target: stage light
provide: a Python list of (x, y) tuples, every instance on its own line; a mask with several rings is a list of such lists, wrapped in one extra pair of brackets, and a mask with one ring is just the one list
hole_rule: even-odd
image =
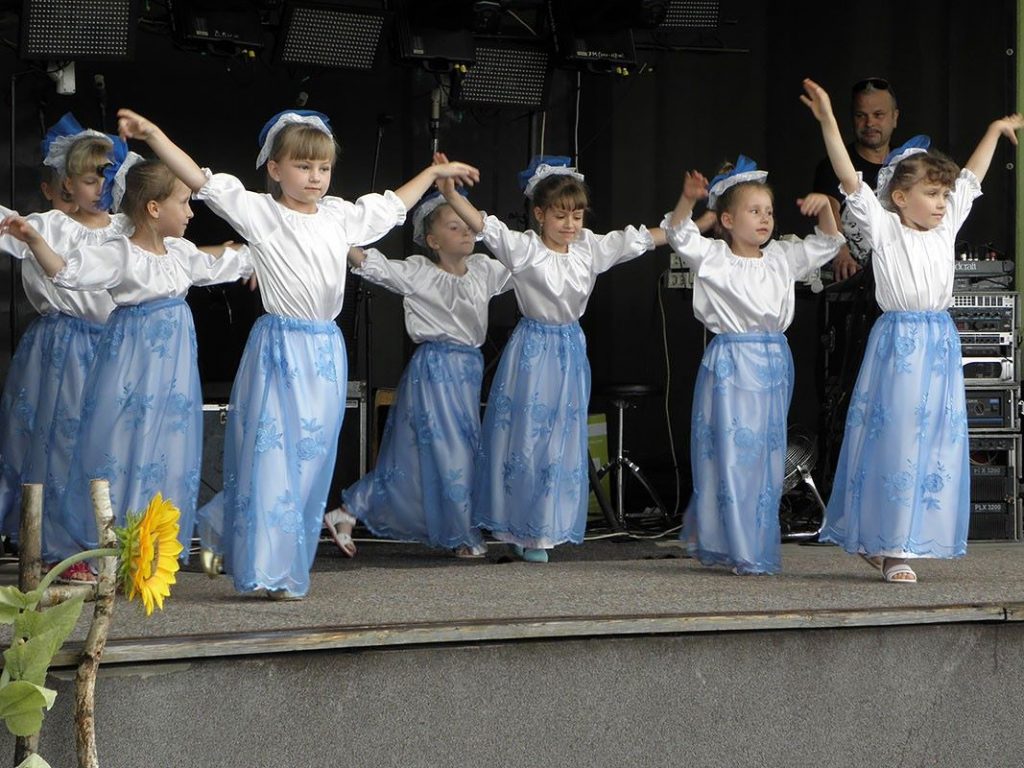
[(22, 59), (55, 61), (128, 59), (133, 56), (138, 3), (131, 0), (25, 0), (22, 13), (20, 55)]
[(277, 57), (284, 64), (365, 70), (372, 70), (384, 22), (384, 11), (378, 8), (341, 6), (326, 2), (288, 2), (282, 22)]
[[(598, 73), (626, 72), (636, 65), (636, 51), (632, 28), (641, 22), (652, 18), (650, 4), (642, 2), (614, 2), (610, 0), (551, 0), (552, 23), (559, 55), (564, 64)], [(657, 6), (664, 10), (664, 2)]]
[(719, 17), (720, 5), (719, 0), (671, 0), (663, 19), (659, 26), (663, 29), (716, 29), (719, 25)]
[[(474, 43), (471, 27), (473, 17), (464, 1), (456, 3), (451, 0), (443, 0), (441, 5), (451, 10), (447, 13), (433, 12), (431, 4), (409, 0), (395, 0), (397, 49), (399, 58), (403, 63), (419, 65), (434, 73), (464, 72), (475, 62)], [(463, 25), (460, 20), (468, 22)]]
[(259, 10), (247, 0), (168, 0), (173, 36), (183, 43), (204, 45), (212, 50), (225, 49), (228, 53), (239, 49), (263, 48), (263, 32)]
[(546, 103), (550, 70), (548, 49), (532, 40), (513, 40), (504, 38), (491, 40), (478, 39), (475, 49), (475, 64), (463, 75), (454, 80), (452, 102), (459, 106), (487, 105), (520, 107), (530, 109), (543, 109)]

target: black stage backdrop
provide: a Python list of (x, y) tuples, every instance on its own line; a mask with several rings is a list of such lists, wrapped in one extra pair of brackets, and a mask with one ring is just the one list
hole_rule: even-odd
[[(710, 177), (722, 161), (743, 152), (771, 171), (780, 233), (807, 234), (810, 222), (796, 215), (795, 199), (809, 190), (815, 165), (824, 153), (817, 124), (798, 100), (801, 78), (813, 76), (832, 93), (838, 117), (848, 134), (848, 86), (864, 76), (886, 76), (898, 91), (901, 113), (896, 143), (916, 133), (930, 133), (934, 143), (962, 164), (991, 120), (1014, 109), (1014, 2), (865, 2), (827, 14), (820, 3), (797, 2), (722, 3), (723, 17), (736, 20), (721, 33), (729, 52), (643, 50), (640, 68), (627, 77), (555, 70), (544, 128), (545, 151), (572, 155), (574, 143), (593, 194), (590, 226), (598, 232), (640, 222), (654, 226), (677, 198), (684, 169), (697, 167)], [(11, 129), (0, 130), (0, 201), (26, 212), (43, 207), (37, 189), (41, 130), (69, 109), (86, 125), (99, 128), (103, 111), (92, 81), (100, 73), (106, 83), (106, 130), (114, 130), (116, 108), (128, 106), (155, 120), (202, 165), (238, 174), (250, 188), (262, 188), (263, 176), (254, 169), (257, 132), (269, 115), (308, 97), (308, 107), (329, 113), (343, 149), (331, 192), (351, 199), (369, 190), (378, 125), (384, 133), (376, 189), (395, 187), (430, 162), (429, 111), (434, 75), (398, 64), (383, 40), (373, 72), (334, 70), (294, 71), (274, 62), (270, 47), (253, 59), (184, 50), (161, 25), (140, 26), (132, 62), (77, 62), (77, 94), (58, 97), (51, 83), (17, 58), (17, 3), (0, 3), (0, 62), (7, 110), (14, 106), (15, 187), (9, 190)], [(661, 305), (667, 329), (670, 411), (682, 476), (683, 504), (689, 492), (689, 413), (693, 382), (704, 344), (703, 328), (693, 318), (688, 291), (659, 289), (659, 277), (669, 263), (666, 248), (600, 278), (582, 323), (587, 333), (597, 412), (608, 405), (599, 393), (610, 383), (640, 383), (663, 388), (667, 376)], [(514, 179), (539, 144), (541, 117), (515, 108), (443, 111), (440, 132), (442, 150), (481, 168), (482, 182), (471, 194), (476, 205), (522, 227), (523, 204)], [(198, 327), (202, 378), (213, 388), (230, 382), (249, 328), (260, 310), (258, 300), (241, 287), (194, 289), (190, 296)], [(961, 239), (1013, 253), (1013, 154), (1002, 146)], [(819, 297), (802, 288), (790, 337), (798, 373), (790, 422), (818, 431)], [(675, 493), (663, 400), (655, 396), (627, 415), (626, 446), (672, 506)], [(410, 350), (404, 333), (400, 299), (375, 289), (371, 306), (373, 384), (395, 386)], [(15, 303), (15, 339), (32, 316), (6, 259), (0, 262), (0, 307)], [(487, 359), (494, 360), (516, 320), (515, 302), (507, 295), (494, 302)], [(199, 203), (188, 236), (200, 243), (228, 240), (232, 231)], [(396, 259), (412, 251), (408, 229), (389, 235), (378, 247)], [(6, 311), (0, 323), (0, 373), (6, 373), (13, 345)], [(351, 351), (351, 379), (363, 378), (363, 336)], [(348, 306), (355, 311), (358, 297), (352, 291)]]

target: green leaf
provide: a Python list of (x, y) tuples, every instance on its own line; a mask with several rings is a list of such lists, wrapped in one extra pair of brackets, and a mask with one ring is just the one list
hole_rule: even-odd
[(64, 602), (40, 612), (34, 611), (22, 613), (14, 622), (14, 632), (16, 637), (30, 638), (48, 632), (54, 632), (60, 639), (60, 646), (74, 630), (82, 611), (85, 597), (80, 596)]
[(45, 633), (23, 642), (17, 642), (9, 649), (3, 653), (5, 669), (9, 669), (12, 679), (33, 683), (40, 686), (44, 685), (47, 672), (50, 663), (59, 646), (56, 636), (52, 633)]
[(15, 681), (0, 690), (0, 718), (4, 719), (8, 729), (14, 736), (32, 736), (41, 729), (43, 717), (43, 708), (50, 710), (56, 697), (56, 691), (25, 681)]
[(50, 764), (46, 762), (43, 758), (36, 754), (31, 754), (21, 763), (14, 768), (51, 768)]
[(0, 587), (0, 624), (11, 624), (22, 610), (29, 607), (34, 607), (34, 602), (16, 587), (11, 586)]
[(11, 586), (0, 587), (0, 606), (7, 606), (22, 609), (28, 607), (31, 601), (29, 597), (20, 591), (17, 587)]

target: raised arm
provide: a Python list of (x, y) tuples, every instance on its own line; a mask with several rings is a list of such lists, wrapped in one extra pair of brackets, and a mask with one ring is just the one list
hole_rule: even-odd
[(403, 202), (407, 209), (411, 209), (438, 180), (449, 180), (469, 186), (473, 186), (479, 179), (479, 171), (475, 167), (459, 162), (449, 162), (446, 157), (443, 162), (438, 162), (435, 155), (435, 163), (426, 168), (410, 180), (394, 191)]
[[(484, 229), (483, 217), (479, 210), (465, 197), (457, 192), (454, 178), (438, 179), (437, 184), (438, 189), (444, 197), (446, 201), (476, 235)], [(447, 156), (443, 153), (435, 153), (434, 158), (435, 164), (443, 164), (448, 162)]]
[(999, 138), (1005, 135), (1012, 144), (1018, 145), (1016, 131), (1024, 126), (1024, 117), (1019, 113), (1014, 113), (991, 123), (983, 137), (964, 167), (974, 173), (980, 183), (984, 178), (990, 166)]
[(820, 122), (824, 141), (829, 158), (844, 193), (853, 194), (859, 186), (859, 179), (842, 139), (840, 131), (833, 112), (828, 94), (821, 86), (808, 78), (803, 81), (805, 94), (800, 96), (801, 101), (809, 108), (816, 119)]
[(27, 245), (38, 263), (50, 278), (65, 268), (65, 260), (53, 250), (38, 231), (24, 218), (17, 215), (11, 215), (0, 221), (0, 235), (8, 234)]
[(694, 171), (688, 171), (685, 176), (683, 190), (670, 219), (671, 226), (676, 227), (685, 220), (691, 217), (695, 205), (698, 200), (708, 196), (708, 180), (701, 173)]
[(811, 193), (796, 201), (802, 215), (810, 217), (817, 217), (818, 227), (823, 234), (832, 236), (840, 234), (829, 196), (819, 193)]
[(207, 182), (206, 176), (195, 161), (187, 153), (172, 142), (160, 128), (145, 118), (129, 109), (119, 109), (118, 114), (118, 132), (123, 139), (138, 139), (146, 142), (161, 161), (167, 165), (174, 174), (194, 192), (198, 192)]

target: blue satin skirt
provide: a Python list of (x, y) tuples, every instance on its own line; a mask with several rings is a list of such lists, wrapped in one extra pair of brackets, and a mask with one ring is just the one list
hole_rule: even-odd
[(850, 553), (899, 557), (953, 558), (965, 555), (970, 509), (969, 449), (964, 384), (959, 334), (947, 312), (885, 312), (873, 327), (848, 410), (845, 433), (821, 539), (837, 543)]
[(62, 522), (81, 548), (96, 547), (97, 538), (89, 491), (90, 478), (108, 479), (116, 526), (124, 524), (127, 512), (141, 512), (158, 491), (180, 509), (179, 540), (184, 547), (180, 558), (187, 562), (194, 525), (202, 456), (202, 393), (198, 374), (196, 338), (191, 311), (183, 299), (175, 298), (116, 308), (107, 321), (88, 378), (83, 399), (80, 429), (62, 508)]
[(793, 363), (788, 343), (782, 333), (718, 334), (705, 350), (695, 386), (691, 430), (691, 461), (694, 491), (686, 511), (682, 539), (687, 542), (690, 553), (705, 565), (724, 565), (740, 573), (777, 573), (781, 568), (779, 510), (785, 464), (787, 417), (793, 386)]
[(78, 549), (60, 522), (60, 508), (67, 481), (79, 425), (82, 400), (88, 371), (104, 328), (66, 314), (54, 313), (37, 318), (28, 327), (12, 359), (0, 402), (0, 514), (4, 534), (18, 542), (22, 483), (44, 483), (44, 499), (42, 525), (42, 550), (44, 561), (51, 562)]
[(395, 403), (389, 412), (375, 468), (342, 494), (347, 508), (377, 536), (421, 542), (434, 547), (450, 549), (481, 544), (482, 536), (471, 520), (471, 488), (475, 456), (480, 440), (480, 392), (483, 368), (483, 357), (478, 349), (453, 343), (427, 342), (418, 347), (398, 384)]
[(260, 589), (285, 590), (296, 595), (306, 595), (334, 467), (347, 394), (347, 361), (342, 333), (334, 322), (304, 320), (266, 314), (254, 323), (232, 389), (225, 439), (223, 491), (199, 511), (199, 533), (203, 546), (223, 554), (225, 569), (232, 575), (236, 590), (243, 593)]
[(578, 323), (554, 325), (523, 317), (518, 324), (501, 357), (485, 412), (473, 486), (473, 515), (476, 526), (489, 530), (495, 538), (529, 548), (551, 548), (563, 542), (582, 543), (585, 531), (588, 500), (587, 411), (591, 386), (591, 376), (584, 335)]

